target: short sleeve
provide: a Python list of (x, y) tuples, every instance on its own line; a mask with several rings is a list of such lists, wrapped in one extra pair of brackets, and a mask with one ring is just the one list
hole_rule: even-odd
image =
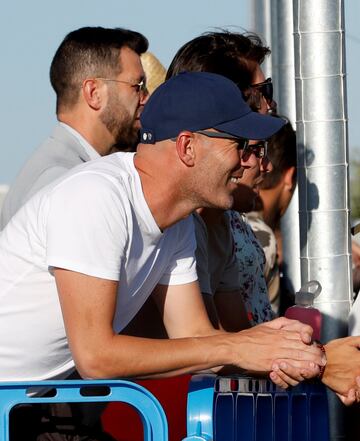
[(119, 280), (121, 262), (124, 257), (128, 239), (128, 229), (127, 202), (122, 195), (125, 193), (120, 183), (115, 182), (99, 174), (86, 172), (74, 175), (62, 182), (50, 192), (48, 204), (48, 213), (45, 226), (47, 238), (46, 245), (47, 266), (63, 268), (96, 277), (112, 280)]

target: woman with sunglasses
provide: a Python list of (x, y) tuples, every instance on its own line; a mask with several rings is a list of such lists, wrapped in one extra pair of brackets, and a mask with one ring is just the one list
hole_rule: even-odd
[[(238, 211), (230, 211), (230, 217), (224, 212), (212, 209), (203, 209), (200, 216), (196, 216), (195, 221), (198, 244), (198, 273), (204, 299), (213, 320), (226, 329), (234, 332), (244, 326), (257, 324), (272, 319), (272, 313), (267, 294), (267, 289), (263, 274), (264, 255), (251, 230)], [(183, 71), (203, 71), (216, 73), (227, 77), (236, 83), (252, 109), (262, 113), (274, 113), (277, 104), (273, 101), (271, 79), (266, 80), (260, 66), (270, 51), (256, 34), (245, 34), (223, 31), (204, 34), (186, 43), (176, 54), (167, 73), (167, 79)], [(262, 179), (262, 175), (272, 168), (267, 156), (267, 145), (265, 141), (254, 143), (250, 142), (242, 152), (243, 175), (240, 181), (242, 185), (238, 193), (243, 202), (236, 208), (244, 212), (244, 205), (253, 207), (253, 191)], [(247, 319), (245, 321), (242, 312), (248, 298), (257, 298), (256, 303), (262, 305), (261, 310), (247, 310)], [(239, 273), (239, 266), (250, 271), (254, 281), (254, 267), (256, 274), (255, 283), (247, 284), (249, 278)], [(236, 257), (234, 251), (237, 244), (248, 243), (247, 251), (244, 255), (238, 247)], [(229, 223), (241, 227), (232, 231)], [(230, 290), (234, 286), (235, 272), (237, 288)], [(208, 243), (208, 248), (204, 250), (204, 243)], [(249, 266), (249, 255), (253, 264)], [(208, 296), (209, 284), (212, 292)], [(235, 246), (232, 234), (235, 234)]]

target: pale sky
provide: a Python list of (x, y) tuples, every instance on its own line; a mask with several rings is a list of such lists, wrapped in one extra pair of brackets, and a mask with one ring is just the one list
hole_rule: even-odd
[[(218, 27), (224, 27), (238, 31), (251, 30), (250, 17), (250, 0), (183, 0), (179, 2), (168, 0), (135, 1), (131, 0), (64, 0), (57, 2), (50, 0), (14, 0), (2, 3), (0, 18), (0, 42), (1, 64), (0, 77), (2, 106), (0, 106), (1, 136), (0, 184), (10, 184), (29, 155), (51, 132), (56, 120), (55, 115), (55, 96), (49, 82), (48, 74), (50, 63), (55, 51), (66, 34), (72, 30), (84, 26), (126, 27), (143, 33), (150, 40), (150, 49), (167, 68), (176, 51), (182, 44), (200, 34)], [(360, 50), (360, 34), (357, 21), (360, 16), (360, 3), (356, 0), (346, 0), (346, 12), (348, 88), (349, 128), (350, 146), (360, 146), (360, 126), (357, 106), (360, 99), (359, 84), (357, 76)]]

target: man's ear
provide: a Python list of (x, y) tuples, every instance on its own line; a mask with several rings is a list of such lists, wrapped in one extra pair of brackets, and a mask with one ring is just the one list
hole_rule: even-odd
[(284, 172), (283, 177), (283, 182), (285, 189), (290, 190), (288, 191), (293, 191), (296, 185), (295, 172), (296, 174), (296, 167), (292, 166)]
[(176, 148), (178, 155), (180, 159), (185, 165), (189, 167), (193, 167), (195, 163), (194, 137), (192, 133), (188, 131), (181, 131), (176, 140)]
[(102, 103), (103, 98), (102, 95), (101, 91), (99, 87), (99, 84), (96, 79), (85, 79), (82, 85), (82, 92), (84, 99), (89, 106), (90, 107), (95, 110), (100, 110)]

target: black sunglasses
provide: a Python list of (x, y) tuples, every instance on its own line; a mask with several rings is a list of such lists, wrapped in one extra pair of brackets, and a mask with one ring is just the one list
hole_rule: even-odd
[[(193, 131), (193, 133), (201, 134), (210, 138), (229, 139), (237, 142), (237, 148), (238, 150), (242, 150), (246, 148), (249, 142), (249, 140), (244, 138), (238, 137), (227, 133), (221, 132), (215, 132), (204, 130)], [(177, 138), (171, 138), (171, 141), (176, 141)]]
[[(267, 156), (267, 151), (268, 143), (266, 140), (262, 140), (255, 143), (249, 144), (249, 140), (244, 138), (238, 137), (227, 133), (219, 132), (215, 132), (203, 130), (198, 130), (193, 133), (201, 134), (210, 138), (227, 139), (237, 141), (237, 150), (243, 150), (241, 157), (246, 162), (253, 153), (257, 158), (261, 159)], [(171, 138), (172, 141), (176, 141), (176, 138)]]
[(264, 140), (260, 140), (262, 141), (257, 141), (256, 143), (248, 144), (246, 148), (243, 150), (242, 154), (242, 158), (245, 162), (246, 161), (250, 158), (251, 154), (254, 154), (258, 159), (262, 159), (266, 157), (267, 157), (268, 147), (268, 141)]
[(216, 138), (233, 140), (237, 142), (238, 146), (237, 145), (238, 150), (243, 150), (247, 148), (249, 141), (248, 139), (243, 138), (232, 135), (227, 133), (219, 132), (215, 132), (203, 130), (199, 130), (194, 132), (211, 138)]
[(259, 160), (267, 156), (268, 146), (268, 141), (264, 140), (260, 140), (255, 143), (250, 144), (248, 139), (237, 137), (226, 133), (218, 132), (213, 132), (200, 130), (193, 133), (198, 133), (211, 138), (218, 138), (234, 140), (238, 143), (238, 149), (242, 151), (241, 159), (247, 161), (253, 153)]
[(272, 80), (271, 78), (267, 78), (264, 82), (253, 84), (249, 86), (253, 89), (257, 89), (263, 96), (268, 103), (272, 102), (273, 100), (273, 87)]

